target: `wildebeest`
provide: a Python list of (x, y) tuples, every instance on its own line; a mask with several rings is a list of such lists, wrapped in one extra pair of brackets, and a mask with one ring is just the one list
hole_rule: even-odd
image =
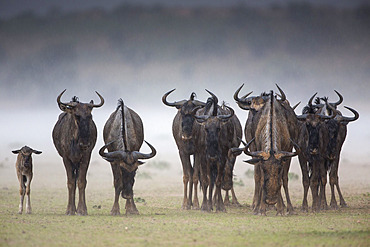
[[(238, 95), (244, 84), (234, 93), (234, 98), (241, 109), (249, 110), (248, 118), (245, 125), (245, 138), (247, 142), (249, 142), (256, 137), (257, 128), (260, 123), (261, 111), (266, 107), (265, 105), (271, 100), (271, 94), (263, 93), (259, 96), (254, 96), (248, 97), (252, 92), (248, 93), (247, 95), (240, 98)], [(280, 93), (280, 99), (275, 99), (279, 106), (280, 112), (279, 110), (278, 118), (284, 120), (283, 123), (286, 123), (289, 134), (287, 137), (291, 139), (295, 142), (298, 136), (297, 121), (294, 109), (298, 104), (292, 108), (287, 100), (284, 91), (277, 85), (276, 85)], [(261, 198), (262, 193), (261, 188), (262, 170), (260, 166), (256, 165), (254, 169), (255, 189), (252, 206), (254, 213), (256, 214), (260, 212)], [(283, 172), (282, 176), (283, 186), (287, 201), (287, 210), (289, 214), (294, 213), (293, 207), (290, 200), (288, 185), (288, 174), (290, 166), (291, 157), (287, 157), (282, 160)], [(250, 150), (255, 151), (259, 151), (253, 141), (250, 145)], [(287, 151), (292, 151), (291, 143), (290, 146)], [(264, 208), (262, 208), (262, 213), (264, 213)]]
[[(268, 95), (264, 95), (264, 97), (268, 96), (260, 110), (256, 111), (252, 119), (252, 136), (254, 136), (248, 143), (244, 150), (245, 154), (254, 157), (246, 162), (257, 166), (255, 172), (259, 170), (260, 176), (255, 176), (256, 181), (255, 183), (259, 188), (255, 194), (256, 198), (255, 203), (256, 203), (254, 211), (265, 214), (266, 210), (266, 204), (271, 205), (277, 204), (277, 214), (283, 214), (284, 208), (281, 193), (281, 181), (285, 184), (287, 189), (287, 178), (285, 182), (284, 176), (288, 173), (290, 162), (290, 158), (298, 154), (300, 150), (293, 140), (295, 133), (293, 127), (291, 131), (289, 126), (294, 125), (294, 122), (289, 114), (292, 114), (285, 108), (290, 105), (286, 101), (285, 94), (279, 89), (282, 95), (282, 100), (277, 100), (272, 91)], [(291, 214), (292, 208), (290, 201), (288, 190), (285, 190), (287, 198), (288, 207)], [(256, 143), (255, 151), (247, 150), (253, 141)], [(296, 151), (291, 153), (294, 144)]]
[(33, 149), (27, 146), (25, 146), (20, 149), (11, 151), (15, 154), (18, 154), (16, 164), (15, 164), (17, 176), (20, 184), (20, 201), (18, 214), (22, 214), (23, 210), (23, 206), (24, 196), (27, 195), (26, 208), (26, 213), (30, 215), (32, 211), (31, 207), (30, 194), (30, 187), (31, 181), (33, 177), (33, 171), (32, 154), (41, 154), (42, 152)]
[[(197, 109), (202, 106), (205, 106), (205, 103), (197, 100), (195, 100), (195, 93), (192, 93), (189, 100), (183, 100), (176, 102), (168, 102), (167, 99), (168, 95), (174, 91), (175, 89), (163, 94), (162, 101), (167, 106), (178, 108), (178, 111), (173, 121), (172, 131), (179, 153), (180, 159), (182, 164), (183, 172), (184, 196), (182, 206), (183, 209), (199, 209), (199, 203), (197, 193), (197, 191), (199, 168), (195, 162), (196, 155), (195, 148), (195, 141), (196, 137), (194, 134), (194, 119)], [(190, 160), (190, 155), (193, 155), (194, 161), (193, 167)], [(194, 198), (192, 202), (193, 186), (194, 184)]]
[[(59, 154), (62, 158), (66, 170), (68, 190), (68, 203), (66, 213), (68, 215), (74, 215), (76, 212), (80, 215), (87, 215), (87, 210), (85, 198), (85, 190), (87, 182), (86, 177), (92, 151), (96, 143), (97, 134), (97, 130), (91, 114), (93, 108), (101, 107), (104, 103), (103, 97), (97, 92), (101, 102), (95, 105), (91, 99), (90, 103), (83, 103), (79, 102), (77, 97), (73, 97), (71, 102), (65, 103), (61, 102), (61, 97), (66, 90), (64, 90), (57, 98), (58, 107), (64, 112), (59, 115), (58, 120), (54, 127), (52, 135), (54, 144)], [(76, 184), (77, 184), (79, 191), (79, 202), (76, 210), (75, 200)]]
[[(135, 176), (137, 168), (144, 163), (139, 160), (153, 158), (156, 154), (156, 151), (154, 147), (145, 141), (151, 150), (151, 154), (145, 154), (138, 151), (140, 149), (144, 140), (144, 133), (142, 121), (140, 117), (136, 112), (124, 105), (122, 99), (120, 99), (117, 108), (109, 117), (104, 127), (103, 134), (105, 145), (100, 149), (99, 154), (105, 159), (110, 162), (113, 174), (115, 191), (115, 198), (111, 213), (113, 215), (120, 215), (119, 199), (120, 193), (126, 200), (126, 214), (137, 214), (139, 213), (134, 202), (133, 193), (133, 187), (135, 180)], [(108, 147), (108, 153), (103, 152)]]
[[(227, 106), (221, 107), (217, 105), (218, 100), (215, 95), (208, 91), (213, 96), (213, 107), (211, 115), (201, 115), (199, 111), (195, 116), (197, 122), (200, 126), (195, 130), (198, 137), (196, 141), (196, 147), (199, 154), (195, 159), (199, 159), (201, 179), (201, 184), (203, 195), (203, 200), (201, 209), (205, 211), (209, 211), (213, 209), (212, 193), (214, 185), (216, 185), (215, 198), (216, 211), (225, 211), (225, 209), (221, 194), (221, 188), (223, 180), (232, 179), (232, 176), (224, 177), (225, 166), (229, 149), (234, 146), (239, 144), (242, 133), (240, 123), (234, 114), (234, 110)], [(226, 185), (226, 190), (231, 188)], [(207, 195), (207, 189), (208, 191), (208, 198)]]
[(325, 121), (336, 116), (328, 116), (321, 114), (317, 107), (312, 104), (312, 100), (316, 96), (316, 92), (310, 99), (307, 106), (303, 110), (303, 114), (296, 117), (302, 122), (299, 127), (300, 129), (298, 144), (301, 147), (302, 151), (298, 156), (302, 172), (302, 180), (304, 191), (302, 206), (302, 211), (307, 211), (308, 209), (307, 199), (308, 189), (311, 188), (312, 198), (312, 211), (319, 211), (321, 206), (321, 201), (325, 195), (325, 186), (327, 181), (326, 176), (325, 159), (326, 161), (326, 148), (327, 150), (329, 136), (327, 127)]
[[(344, 107), (350, 111), (355, 115), (352, 117), (347, 117), (343, 116), (341, 112), (336, 109), (338, 105), (342, 102), (343, 98), (337, 91), (335, 91), (341, 99), (335, 103), (329, 103), (326, 97), (322, 98), (324, 101), (326, 106), (327, 114), (336, 114), (335, 118), (327, 120), (326, 124), (328, 131), (329, 139), (327, 148), (326, 159), (326, 168), (329, 172), (329, 182), (331, 189), (331, 196), (330, 207), (334, 209), (338, 208), (335, 196), (334, 186), (336, 186), (340, 201), (340, 205), (345, 208), (347, 205), (342, 195), (339, 185), (339, 180), (338, 173), (340, 156), (341, 150), (347, 134), (347, 124), (350, 122), (355, 121), (360, 117), (357, 111), (349, 107)], [(324, 197), (322, 202), (325, 207), (326, 204), (326, 198)], [(321, 103), (318, 100), (317, 103)]]

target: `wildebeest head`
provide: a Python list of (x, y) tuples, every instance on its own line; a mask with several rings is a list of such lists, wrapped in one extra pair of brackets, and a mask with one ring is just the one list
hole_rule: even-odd
[(40, 154), (43, 152), (35, 150), (27, 146), (25, 146), (18, 150), (15, 150), (11, 151), (15, 154), (18, 154), (18, 156), (21, 156), (21, 163), (20, 165), (25, 167), (28, 168), (32, 166), (32, 154)]
[(270, 205), (273, 205), (277, 203), (279, 192), (281, 187), (281, 183), (283, 168), (282, 161), (286, 159), (290, 158), (299, 154), (300, 150), (299, 146), (291, 140), (295, 148), (296, 152), (278, 151), (270, 150), (269, 152), (261, 151), (256, 151), (252, 152), (248, 150), (249, 146), (253, 142), (255, 138), (253, 138), (244, 148), (244, 152), (248, 155), (254, 157), (251, 159), (244, 162), (254, 165), (258, 164), (261, 167), (264, 180), (263, 181), (263, 198), (264, 202)]
[(351, 111), (354, 115), (353, 117), (346, 117), (342, 116), (342, 113), (336, 109), (335, 108), (332, 104), (328, 103), (327, 100), (324, 100), (326, 104), (327, 109), (334, 114), (336, 114), (335, 118), (331, 119), (326, 122), (326, 125), (328, 129), (329, 139), (327, 151), (327, 158), (331, 161), (335, 159), (338, 154), (338, 139), (337, 139), (341, 126), (342, 125), (346, 125), (350, 122), (352, 121), (356, 121), (359, 117), (359, 113), (355, 110), (351, 108), (345, 106), (345, 108)]
[(77, 127), (77, 131), (75, 134), (78, 139), (78, 146), (82, 149), (88, 149), (91, 145), (89, 136), (90, 130), (90, 124), (92, 120), (92, 115), (91, 113), (93, 108), (97, 108), (102, 106), (104, 104), (104, 100), (102, 96), (97, 92), (96, 92), (99, 97), (101, 101), (100, 104), (94, 104), (93, 100), (90, 101), (90, 103), (83, 103), (79, 102), (77, 97), (73, 97), (72, 101), (68, 103), (61, 102), (61, 98), (63, 94), (66, 90), (64, 90), (57, 98), (57, 102), (60, 109), (65, 112), (71, 115)]
[(145, 141), (146, 144), (150, 147), (151, 151), (151, 153), (147, 154), (142, 153), (138, 151), (127, 151), (129, 150), (123, 151), (121, 150), (109, 152), (104, 152), (106, 148), (114, 142), (114, 141), (104, 145), (99, 151), (99, 153), (103, 158), (109, 162), (119, 162), (120, 166), (130, 172), (134, 171), (141, 165), (145, 163), (139, 160), (140, 159), (148, 159), (154, 157), (156, 154), (156, 149), (149, 143)]
[(253, 96), (247, 97), (254, 91), (252, 91), (245, 95), (240, 98), (239, 97), (238, 95), (244, 84), (234, 93), (234, 99), (238, 105), (241, 109), (246, 110), (258, 111), (262, 109), (269, 98), (269, 94), (264, 93), (260, 93), (262, 94), (258, 96)]
[(183, 100), (176, 102), (172, 102), (172, 103), (167, 101), (167, 96), (175, 90), (176, 89), (173, 89), (163, 95), (162, 100), (163, 103), (168, 106), (175, 107), (178, 109), (181, 115), (181, 123), (182, 133), (181, 138), (184, 140), (188, 140), (192, 139), (192, 135), (194, 119), (194, 116), (199, 108), (200, 107), (205, 105), (206, 104), (200, 101), (196, 100), (195, 101), (196, 94), (193, 92), (190, 96), (189, 100)]

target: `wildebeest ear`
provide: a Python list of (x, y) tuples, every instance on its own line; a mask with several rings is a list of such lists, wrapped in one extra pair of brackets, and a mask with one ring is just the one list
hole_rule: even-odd
[(41, 151), (33, 150), (33, 153), (36, 154), (41, 154), (43, 152)]
[(12, 153), (17, 154), (22, 150), (13, 150)]
[(252, 165), (254, 165), (261, 161), (260, 159), (254, 158), (249, 160), (245, 160), (243, 161)]

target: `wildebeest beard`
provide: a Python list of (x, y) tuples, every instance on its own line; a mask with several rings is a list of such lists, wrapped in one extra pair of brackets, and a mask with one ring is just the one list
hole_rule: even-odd
[(78, 138), (78, 142), (79, 148), (83, 149), (87, 149), (89, 147), (90, 143), (89, 144), (90, 134), (90, 125), (91, 117), (86, 117), (88, 118), (82, 118), (79, 120), (78, 127), (79, 133)]
[(131, 172), (128, 172), (125, 168), (121, 167), (122, 177), (122, 192), (121, 194), (123, 198), (128, 199), (132, 199), (133, 197), (133, 187), (135, 180), (135, 178), (136, 170)]
[(182, 130), (186, 137), (191, 137), (192, 133), (193, 125), (194, 121), (194, 117), (191, 114), (187, 114), (183, 116), (182, 121)]

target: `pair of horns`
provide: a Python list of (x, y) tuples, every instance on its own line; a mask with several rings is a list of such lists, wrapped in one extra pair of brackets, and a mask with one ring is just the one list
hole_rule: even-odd
[[(63, 108), (73, 108), (75, 105), (71, 103), (65, 103), (61, 102), (61, 98), (64, 93), (66, 90), (67, 89), (63, 90), (57, 98), (57, 102), (60, 108), (63, 110)], [(99, 97), (101, 102), (99, 103), (101, 104), (94, 104), (92, 99), (90, 105), (95, 108), (97, 108), (103, 106), (104, 102), (104, 98), (96, 91), (95, 91), (96, 93)]]

